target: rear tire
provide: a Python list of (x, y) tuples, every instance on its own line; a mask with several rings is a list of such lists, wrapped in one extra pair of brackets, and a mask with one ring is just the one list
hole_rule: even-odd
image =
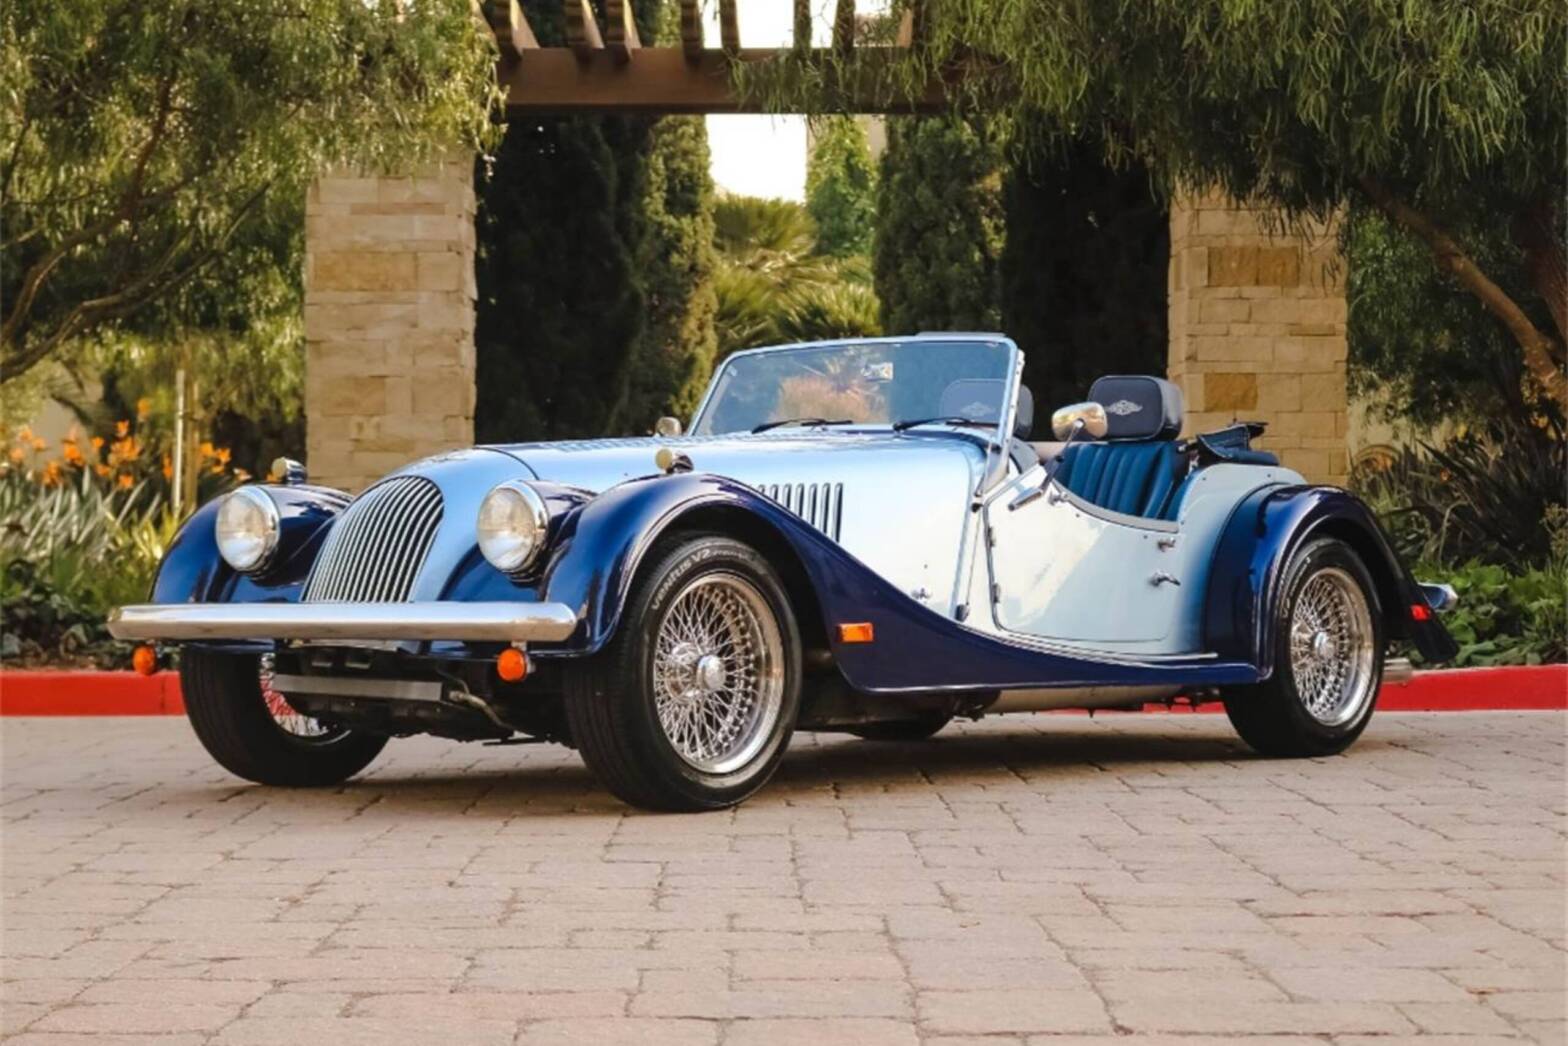
[(862, 739), (877, 742), (916, 742), (930, 739), (947, 726), (954, 719), (950, 713), (932, 713), (915, 719), (869, 724), (857, 727), (847, 732)]
[(341, 783), (370, 764), (386, 744), (387, 738), (334, 727), (314, 737), (286, 730), (270, 706), (262, 687), (262, 668), (260, 655), (225, 654), (189, 646), (181, 653), (180, 678), (187, 716), (200, 742), (217, 762), (234, 775), (259, 784), (289, 787), (323, 786)]
[(751, 795), (773, 775), (792, 735), (799, 709), (801, 642), (786, 590), (768, 562), (750, 546), (727, 538), (709, 536), (683, 541), (658, 558), (636, 581), (614, 636), (600, 653), (573, 667), (565, 679), (565, 708), (572, 738), (590, 769), (611, 792), (630, 805), (658, 811), (691, 812), (731, 807)]
[(1334, 538), (1314, 540), (1297, 553), (1287, 569), (1284, 589), (1273, 624), (1275, 669), (1267, 681), (1253, 686), (1233, 688), (1222, 694), (1227, 715), (1242, 739), (1260, 754), (1275, 757), (1311, 757), (1332, 755), (1344, 751), (1362, 734), (1372, 716), (1383, 670), (1384, 628), (1375, 586), (1362, 560), (1348, 545)]

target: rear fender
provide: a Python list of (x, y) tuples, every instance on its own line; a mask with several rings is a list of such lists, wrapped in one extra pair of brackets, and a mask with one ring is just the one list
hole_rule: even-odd
[(1446, 661), (1458, 651), (1455, 642), (1432, 613), (1423, 622), (1412, 618), (1412, 607), (1428, 605), (1423, 591), (1393, 549), (1376, 518), (1360, 499), (1342, 489), (1320, 486), (1287, 485), (1260, 489), (1239, 503), (1216, 546), (1205, 603), (1205, 647), (1223, 659), (1246, 660), (1257, 666), (1260, 680), (1273, 674), (1274, 650), (1271, 631), (1279, 606), (1287, 567), (1295, 553), (1313, 538), (1332, 537), (1343, 541), (1358, 553), (1374, 580), (1378, 605), (1388, 638), (1411, 640), (1427, 661)]

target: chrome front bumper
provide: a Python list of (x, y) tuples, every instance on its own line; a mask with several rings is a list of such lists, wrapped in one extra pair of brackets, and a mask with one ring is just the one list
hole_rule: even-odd
[(124, 640), (433, 640), (514, 642), (566, 640), (579, 622), (573, 609), (561, 603), (457, 602), (359, 603), (321, 602), (317, 603), (151, 604), (128, 606), (111, 611), (106, 626), (113, 637)]

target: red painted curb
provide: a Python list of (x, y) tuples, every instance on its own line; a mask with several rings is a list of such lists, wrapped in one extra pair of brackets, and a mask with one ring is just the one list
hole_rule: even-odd
[(146, 676), (124, 671), (63, 670), (6, 670), (0, 673), (0, 716), (122, 716), (177, 715), (184, 713), (178, 674), (165, 671)]
[[(185, 712), (177, 673), (164, 671), (147, 678), (127, 671), (0, 670), (0, 716), (106, 716), (179, 715)], [(1483, 711), (1568, 709), (1568, 665), (1560, 665), (1458, 669), (1417, 672), (1410, 682), (1383, 686), (1377, 705), (1382, 711)], [(1208, 704), (1199, 711), (1218, 711), (1218, 704)], [(1147, 710), (1166, 711), (1161, 704)]]
[(1456, 669), (1418, 672), (1410, 682), (1384, 685), (1379, 694), (1378, 709), (1398, 711), (1557, 710), (1568, 708), (1568, 664)]

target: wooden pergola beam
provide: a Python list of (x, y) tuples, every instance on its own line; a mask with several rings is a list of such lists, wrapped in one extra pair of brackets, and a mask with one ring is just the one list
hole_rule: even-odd
[(703, 50), (704, 38), (700, 4), (699, 0), (680, 0), (680, 31), (683, 51), (689, 61), (695, 62), (699, 61)]
[(812, 48), (812, 14), (810, 6), (810, 0), (793, 0), (793, 49), (799, 54), (808, 54)]
[(719, 11), (722, 49), (732, 55), (738, 55), (741, 49), (740, 42), (740, 34), (738, 22), (737, 0), (719, 0)]
[(905, 9), (901, 17), (895, 45), (902, 48), (917, 48), (923, 43), (926, 31), (927, 14), (925, 0), (912, 0), (910, 6)]
[[(693, 60), (683, 46), (638, 49), (634, 62), (619, 62), (605, 49), (593, 50), (585, 56), (572, 48), (530, 49), (522, 60), (502, 70), (502, 85), (507, 93), (510, 114), (628, 113), (716, 114), (769, 112), (760, 101), (746, 101), (736, 95), (729, 76), (732, 62), (763, 63), (779, 59), (777, 49), (747, 49), (731, 55), (722, 50), (701, 50)], [(856, 49), (851, 81), (837, 86), (845, 108), (866, 113), (938, 112), (946, 104), (942, 82), (935, 80), (914, 100), (893, 88), (882, 70), (903, 55), (897, 48), (863, 47)], [(831, 69), (826, 49), (815, 49), (805, 57)]]
[(641, 47), (632, 4), (629, 0), (606, 0), (605, 5), (606, 14), (605, 45), (615, 59), (623, 64), (631, 60), (632, 52)]
[(537, 49), (539, 44), (517, 0), (483, 0), (482, 9), (485, 20), (495, 38), (503, 60), (517, 61), (524, 50)]
[(855, 0), (838, 0), (835, 11), (835, 17), (833, 25), (833, 50), (841, 57), (846, 57), (853, 52), (856, 26)]
[(563, 0), (563, 10), (566, 34), (569, 46), (581, 61), (587, 61), (604, 49), (604, 42), (589, 0)]

